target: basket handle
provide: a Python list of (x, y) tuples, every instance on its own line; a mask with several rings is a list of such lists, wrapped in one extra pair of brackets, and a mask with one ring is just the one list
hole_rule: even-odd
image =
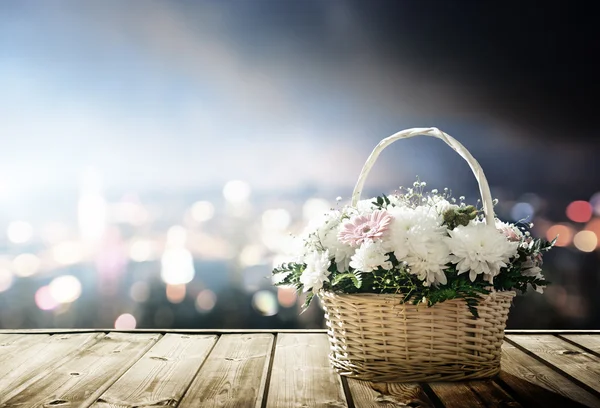
[(352, 206), (355, 207), (359, 201), (365, 181), (372, 167), (375, 163), (379, 155), (387, 146), (400, 139), (405, 139), (417, 136), (429, 136), (438, 138), (442, 140), (461, 156), (469, 165), (478, 183), (483, 205), (483, 209), (485, 216), (485, 220), (488, 225), (494, 225), (495, 221), (495, 217), (492, 198), (488, 183), (483, 171), (479, 164), (476, 160), (462, 144), (452, 137), (439, 129), (433, 127), (431, 128), (416, 128), (406, 129), (384, 139), (375, 147), (365, 163), (362, 169), (352, 195)]

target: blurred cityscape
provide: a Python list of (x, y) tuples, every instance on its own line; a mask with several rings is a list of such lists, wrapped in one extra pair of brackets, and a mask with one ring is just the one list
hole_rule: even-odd
[[(551, 239), (558, 234), (557, 248), (545, 257), (544, 273), (553, 283), (542, 295), (534, 293), (516, 297), (508, 324), (510, 328), (600, 328), (600, 139), (597, 135), (598, 51), (595, 14), (579, 4), (511, 5), (489, 2), (428, 1), (280, 0), (228, 1), (8, 0), (0, 2), (0, 328), (323, 328), (323, 315), (317, 303), (300, 316), (301, 299), (290, 289), (271, 286), (271, 266), (281, 261), (291, 234), (300, 232), (311, 218), (348, 199), (359, 172), (371, 149), (383, 138), (404, 128), (437, 126), (462, 142), (485, 169), (501, 220), (532, 220), (534, 234)], [(413, 182), (416, 174), (432, 188), (448, 187), (472, 203), (478, 199), (476, 183), (465, 162), (438, 140), (423, 138), (399, 142), (386, 150), (372, 172), (364, 195), (375, 196)]]
[[(302, 302), (292, 288), (273, 287), (269, 278), (272, 266), (286, 260), (285, 253), (291, 238), (290, 231), (299, 232), (309, 220), (337, 205), (331, 194), (303, 189), (276, 194), (253, 191), (247, 182), (239, 180), (228, 181), (220, 191), (201, 191), (177, 194), (126, 194), (114, 198), (104, 193), (101, 175), (89, 168), (83, 175), (78, 195), (60, 218), (35, 224), (25, 220), (2, 219), (0, 270), (0, 328), (67, 327), (168, 328), (318, 328), (323, 326), (321, 309), (316, 304), (301, 316), (299, 306)], [(554, 283), (542, 296), (534, 293), (517, 299), (510, 320), (511, 327), (592, 327), (598, 316), (599, 304), (583, 275), (589, 266), (588, 255), (600, 248), (600, 192), (588, 200), (573, 201), (566, 207), (564, 218), (553, 220), (543, 217), (549, 202), (546, 198), (530, 193), (517, 200), (502, 200), (496, 211), (505, 220), (532, 219), (535, 235), (552, 238), (558, 234), (557, 249), (546, 257), (545, 272)]]

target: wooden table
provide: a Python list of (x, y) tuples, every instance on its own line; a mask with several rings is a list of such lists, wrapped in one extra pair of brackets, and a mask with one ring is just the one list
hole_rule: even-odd
[(457, 383), (404, 384), (396, 383), (372, 383), (339, 377), (330, 367), (328, 361), (328, 343), (324, 331), (141, 331), (136, 332), (66, 330), (62, 331), (0, 331), (0, 407), (32, 408), (37, 407), (222, 407), (497, 407), (556, 407), (579, 406), (600, 407), (600, 332), (507, 332), (503, 350), (503, 372), (494, 380)]

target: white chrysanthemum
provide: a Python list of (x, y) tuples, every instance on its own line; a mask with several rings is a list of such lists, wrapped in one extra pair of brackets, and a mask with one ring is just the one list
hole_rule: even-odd
[(336, 262), (337, 270), (340, 272), (348, 271), (351, 256), (355, 253), (355, 249), (348, 245), (341, 242), (338, 237), (339, 231), (342, 226), (341, 222), (338, 222), (336, 226), (323, 234), (323, 238), (321, 240), (323, 247), (329, 252), (330, 258)]
[(304, 260), (306, 267), (300, 277), (300, 282), (302, 283), (304, 292), (312, 289), (315, 294), (322, 288), (325, 281), (329, 281), (328, 277), (331, 273), (327, 270), (331, 264), (328, 251), (320, 252), (315, 251), (304, 256)]
[(390, 262), (385, 250), (380, 242), (375, 242), (371, 240), (367, 240), (357, 249), (355, 254), (351, 257), (350, 266), (355, 269), (362, 272), (372, 272), (381, 266), (383, 269), (390, 270), (392, 266), (391, 262)]
[(446, 234), (446, 228), (441, 225), (441, 220), (434, 208), (426, 206), (420, 206), (416, 208), (396, 207), (387, 211), (395, 218), (390, 227), (390, 237), (386, 244), (386, 248), (393, 253), (399, 261), (407, 262), (410, 273), (417, 275), (427, 285), (434, 283), (445, 284), (447, 280), (444, 271), (449, 260), (449, 251), (444, 241)]
[(377, 199), (373, 198), (371, 199), (366, 199), (358, 201), (356, 207), (357, 208), (359, 213), (362, 214), (369, 213), (379, 208), (373, 203)]
[(341, 222), (342, 214), (339, 210), (333, 210), (311, 221), (301, 236), (302, 248), (297, 252), (299, 255), (296, 260), (297, 263), (304, 263), (305, 256), (315, 251), (329, 250), (330, 259), (335, 260), (339, 271), (347, 271), (350, 257), (355, 251), (350, 246), (342, 243), (337, 238)]
[(522, 264), (521, 269), (521, 274), (524, 276), (539, 278), (539, 279), (543, 278), (542, 271), (542, 270), (534, 260), (530, 258), (527, 261)]
[(493, 226), (489, 226), (482, 222), (472, 222), (465, 226), (458, 226), (454, 230), (449, 231), (450, 237), (445, 239), (451, 253), (450, 258), (451, 262), (457, 263), (457, 270), (458, 274), (469, 272), (470, 280), (474, 281), (478, 274), (484, 273), (484, 279), (492, 284), (493, 277), (499, 274), (501, 268), (507, 266), (509, 259), (515, 256), (518, 248), (518, 242), (511, 242), (502, 233)]

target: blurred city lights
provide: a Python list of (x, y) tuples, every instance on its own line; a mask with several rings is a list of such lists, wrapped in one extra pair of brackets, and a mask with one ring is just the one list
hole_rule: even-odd
[(116, 319), (114, 327), (117, 329), (124, 330), (135, 329), (137, 324), (135, 317), (133, 315), (126, 313), (127, 314), (122, 314)]
[(252, 300), (252, 306), (261, 314), (265, 316), (272, 316), (278, 313), (278, 306), (277, 299), (274, 293), (270, 291), (266, 290), (261, 290), (253, 294)]
[(25, 253), (19, 255), (15, 257), (12, 263), (13, 270), (15, 275), (19, 277), (26, 277), (34, 275), (38, 270), (40, 266), (41, 262), (38, 256), (34, 254), (29, 253)]
[(28, 222), (20, 221), (14, 221), (8, 224), (7, 231), (7, 236), (10, 241), (16, 244), (20, 244), (28, 242), (32, 238), (33, 232), (33, 227)]
[(186, 286), (183, 284), (177, 284), (173, 285), (171, 284), (167, 284), (166, 289), (166, 296), (169, 302), (174, 304), (181, 303), (185, 299), (186, 293)]
[(267, 230), (282, 231), (286, 229), (290, 225), (291, 219), (291, 215), (287, 210), (283, 209), (271, 209), (265, 211), (262, 216), (262, 222), (263, 228)]
[(46, 311), (55, 309), (59, 304), (59, 303), (52, 295), (50, 288), (46, 285), (39, 288), (36, 292), (34, 297), (37, 307), (42, 310)]
[(49, 285), (49, 290), (53, 299), (59, 303), (70, 303), (76, 300), (80, 297), (82, 289), (81, 283), (77, 277), (70, 275), (65, 275), (53, 279)]
[(46, 242), (51, 245), (56, 244), (68, 238), (69, 231), (68, 227), (64, 224), (59, 222), (50, 222), (43, 225), (41, 232), (41, 238)]
[(85, 253), (85, 248), (82, 242), (76, 241), (65, 241), (67, 242), (62, 242), (56, 245), (52, 248), (52, 254), (55, 261), (60, 264), (65, 265), (70, 265), (78, 263), (82, 261), (84, 257)]
[(597, 238), (600, 242), (600, 218), (594, 218), (587, 223), (585, 227), (585, 230), (591, 231), (595, 233), (597, 237)]
[(143, 262), (155, 259), (156, 254), (155, 251), (155, 245), (152, 241), (141, 239), (137, 239), (132, 242), (129, 248), (129, 255), (130, 259), (136, 262)]
[(217, 299), (217, 295), (212, 291), (208, 289), (203, 290), (197, 295), (195, 303), (196, 310), (201, 313), (205, 313), (212, 310), (216, 304)]
[(591, 219), (592, 215), (592, 207), (589, 202), (585, 201), (573, 201), (567, 206), (566, 211), (566, 215), (571, 221), (583, 223), (587, 222)]
[(574, 236), (573, 243), (576, 248), (583, 252), (591, 252), (595, 250), (598, 244), (598, 239), (595, 233), (591, 231), (584, 230), (579, 232)]
[(198, 201), (192, 205), (191, 210), (191, 214), (194, 220), (198, 222), (204, 222), (210, 220), (214, 215), (215, 210), (213, 204), (208, 201)]
[(511, 218), (515, 221), (519, 221), (524, 220), (531, 221), (534, 215), (535, 211), (532, 205), (526, 202), (518, 202), (512, 207), (511, 212)]
[(551, 241), (555, 238), (557, 238), (555, 246), (562, 247), (567, 246), (571, 243), (573, 236), (573, 229), (567, 225), (561, 224), (557, 224), (552, 226), (547, 230), (546, 235), (547, 240)]
[(182, 247), (185, 245), (187, 238), (187, 230), (183, 227), (179, 225), (176, 225), (169, 228), (167, 232), (167, 245), (171, 247)]
[(5, 291), (9, 289), (11, 287), (13, 280), (13, 276), (11, 271), (7, 269), (3, 268), (0, 268), (0, 293)]
[(195, 273), (193, 258), (189, 250), (182, 248), (167, 248), (164, 253), (161, 260), (161, 278), (166, 284), (175, 285), (186, 284), (193, 280)]
[(309, 221), (322, 216), (329, 211), (331, 207), (329, 203), (325, 200), (320, 198), (309, 198), (304, 204), (302, 210), (303, 217), (305, 221)]
[(257, 245), (249, 245), (244, 247), (240, 253), (240, 264), (246, 267), (260, 264), (263, 257), (263, 251), (261, 247)]
[(89, 240), (96, 240), (102, 237), (106, 226), (106, 202), (100, 194), (96, 193), (87, 193), (80, 197), (78, 205), (78, 214), (79, 226), (82, 238)]
[(277, 292), (277, 299), (280, 305), (287, 308), (292, 307), (296, 304), (297, 300), (297, 294), (295, 288), (291, 287), (278, 287)]
[(144, 208), (141, 204), (129, 201), (125, 201), (118, 203), (114, 204), (111, 209), (113, 218), (115, 222), (120, 223), (127, 223), (136, 226), (140, 226), (147, 222), (149, 217), (148, 211)]
[(243, 202), (247, 201), (251, 193), (251, 189), (249, 184), (243, 181), (237, 180), (233, 180), (226, 183), (223, 189), (223, 195), (227, 201), (233, 204), (243, 203)]
[(139, 303), (145, 302), (149, 299), (150, 293), (150, 288), (148, 284), (144, 281), (136, 281), (131, 287), (129, 292), (131, 299)]
[(600, 216), (600, 192), (596, 192), (590, 199), (590, 201), (589, 201), (593, 209), (594, 213), (595, 214)]

